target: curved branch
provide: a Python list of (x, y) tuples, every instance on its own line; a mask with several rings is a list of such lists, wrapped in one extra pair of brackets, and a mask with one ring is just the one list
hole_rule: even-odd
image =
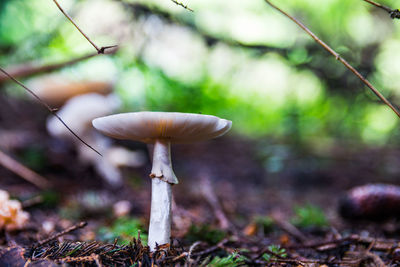
[[(52, 64), (39, 66), (35, 66), (32, 64), (28, 63), (24, 63), (20, 65), (16, 66), (13, 67), (7, 70), (8, 73), (15, 78), (21, 78), (28, 77), (32, 75), (49, 72), (71, 65), (72, 65), (81, 61), (88, 59), (97, 55), (97, 53), (93, 53), (91, 54), (85, 55), (74, 59), (63, 62)], [(10, 79), (7, 75), (0, 74), (0, 84)]]
[(333, 49), (320, 39), (309, 29), (302, 23), (298, 20), (281, 9), (273, 4), (269, 0), (265, 0), (266, 3), (287, 17), (295, 23), (301, 28), (309, 35), (320, 45), (327, 51), (332, 55), (354, 74), (368, 87), (370, 88), (372, 92), (394, 112), (400, 119), (400, 113), (398, 109), (393, 105), (360, 73), (353, 67)]
[(53, 1), (59, 9), (64, 15), (75, 27), (85, 38), (96, 50), (98, 54), (104, 54), (105, 52), (105, 50), (117, 47), (117, 45), (109, 46), (102, 47), (100, 48), (92, 41), (91, 40), (79, 27), (73, 20), (63, 9), (56, 0), (53, 0)]
[(370, 0), (362, 0), (368, 3), (384, 10), (389, 14), (392, 19), (400, 19), (400, 13), (399, 9), (392, 9), (388, 7), (383, 5)]
[(185, 9), (190, 10), (188, 11), (194, 12), (194, 10), (190, 8), (186, 5), (182, 4), (184, 3), (179, 2), (176, 0), (170, 0), (177, 5), (178, 5), (184, 8)]

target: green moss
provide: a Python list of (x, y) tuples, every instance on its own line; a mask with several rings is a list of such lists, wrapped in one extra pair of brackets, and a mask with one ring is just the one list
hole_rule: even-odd
[(107, 227), (103, 227), (99, 228), (98, 232), (98, 236), (102, 241), (111, 242), (117, 238), (119, 244), (126, 244), (130, 242), (134, 237), (137, 238), (140, 231), (140, 237), (143, 243), (147, 245), (147, 234), (143, 231), (144, 227), (141, 221), (135, 218), (121, 217), (116, 220), (111, 226)]
[(208, 225), (192, 225), (189, 230), (188, 235), (187, 233), (186, 239), (191, 242), (202, 241), (204, 241), (210, 244), (216, 244), (222, 240), (226, 235), (226, 233), (225, 232), (218, 229), (213, 228)]

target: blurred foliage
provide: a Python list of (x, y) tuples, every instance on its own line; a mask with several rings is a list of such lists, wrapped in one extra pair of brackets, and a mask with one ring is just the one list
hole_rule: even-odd
[(302, 206), (298, 206), (294, 208), (295, 213), (295, 217), (290, 221), (295, 225), (301, 227), (323, 227), (328, 225), (328, 221), (323, 210), (319, 207), (314, 205), (308, 204), (309, 205)]
[[(227, 0), (223, 1), (199, 0), (185, 1), (196, 12), (190, 12), (166, 0), (84, 0), (65, 0), (62, 5), (98, 46), (119, 44), (120, 48), (116, 56), (100, 56), (57, 71), (62, 77), (75, 80), (100, 79), (113, 82), (123, 104), (122, 111), (157, 110), (190, 112), (216, 115), (233, 120), (235, 132), (256, 138), (268, 136), (307, 146), (317, 146), (329, 150), (343, 140), (377, 146), (399, 142), (398, 118), (371, 93), (360, 81), (291, 22), (262, 1)], [(327, 1), (307, 0), (294, 0), (277, 4), (301, 20), (364, 74), (386, 95), (399, 104), (400, 68), (398, 52), (400, 45), (400, 21), (390, 19), (386, 13), (362, 1), (331, 0)], [(0, 5), (0, 66), (9, 66), (34, 60), (41, 63), (52, 63), (93, 52), (93, 48), (65, 18), (51, 1), (1, 0)], [(279, 159), (272, 159), (267, 164), (272, 171), (279, 170)], [(7, 84), (7, 92), (23, 92), (15, 84)], [(383, 0), (379, 2), (396, 9), (396, 0)]]
[(195, 242), (200, 241), (204, 241), (210, 244), (216, 244), (222, 240), (226, 235), (226, 233), (207, 224), (200, 225), (196, 225), (192, 224), (189, 230), (185, 237), (188, 241), (192, 243)]
[(39, 196), (43, 200), (42, 203), (39, 204), (42, 206), (52, 208), (57, 206), (58, 205), (60, 201), (60, 197), (58, 193), (54, 191), (42, 191)]
[(118, 241), (118, 244), (127, 244), (132, 241), (132, 237), (138, 238), (140, 231), (140, 237), (145, 246), (147, 243), (147, 234), (143, 232), (144, 227), (141, 221), (135, 218), (121, 217), (116, 220), (110, 227), (103, 227), (99, 228), (97, 236), (103, 241), (108, 242), (113, 242), (117, 237)]
[(257, 216), (254, 218), (254, 222), (255, 222), (257, 226), (262, 228), (264, 233), (268, 233), (272, 231), (273, 229), (274, 224), (274, 220), (271, 217), (267, 216)]
[(38, 171), (43, 170), (44, 166), (45, 168), (47, 158), (46, 157), (45, 152), (42, 147), (33, 145), (35, 146), (28, 147), (26, 148), (20, 153), (19, 158), (21, 161), (23, 163), (34, 170)]

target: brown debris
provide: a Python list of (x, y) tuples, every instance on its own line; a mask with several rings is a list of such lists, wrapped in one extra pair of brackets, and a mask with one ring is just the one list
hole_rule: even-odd
[(27, 181), (28, 181), (36, 186), (41, 189), (47, 189), (50, 185), (47, 179), (43, 177), (27, 167), (17, 161), (0, 150), (0, 165), (8, 169), (19, 176)]

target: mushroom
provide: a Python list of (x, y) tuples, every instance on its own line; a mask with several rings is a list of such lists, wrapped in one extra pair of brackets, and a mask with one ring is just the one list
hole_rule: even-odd
[(146, 163), (147, 159), (147, 158), (144, 152), (138, 151), (131, 151), (123, 147), (119, 146), (112, 146), (112, 147), (108, 149), (107, 153), (104, 155), (111, 164), (117, 167), (130, 167), (134, 168), (142, 166)]
[[(106, 96), (92, 93), (74, 97), (67, 102), (60, 110), (58, 114), (69, 127), (79, 136), (89, 143), (99, 146), (103, 146), (107, 152), (111, 145), (110, 140), (96, 133), (91, 126), (91, 122), (94, 118), (111, 114), (119, 105), (119, 101), (114, 94)], [(122, 179), (120, 171), (109, 161), (109, 157), (100, 157), (85, 145), (72, 136), (66, 127), (55, 117), (51, 117), (47, 122), (47, 128), (49, 133), (54, 137), (68, 139), (73, 142), (77, 148), (79, 157), (82, 161), (93, 165), (98, 173), (112, 186), (117, 187), (122, 184)]]
[(154, 251), (157, 245), (162, 245), (170, 242), (171, 222), (171, 206), (172, 198), (171, 185), (178, 184), (178, 180), (173, 171), (170, 153), (170, 143), (189, 143), (211, 139), (224, 135), (231, 127), (231, 121), (208, 115), (171, 112), (136, 112), (134, 113), (124, 113), (98, 118), (93, 120), (93, 126), (98, 130), (104, 134), (119, 139), (124, 139), (144, 142), (145, 143), (154, 144), (152, 169), (150, 176), (152, 180), (151, 209), (148, 242), (151, 251)]
[(103, 81), (75, 81), (67, 80), (66, 78), (59, 75), (49, 75), (44, 78), (40, 78), (35, 80), (31, 83), (30, 88), (44, 101), (48, 104), (53, 107), (60, 107), (68, 100), (76, 96), (85, 94), (94, 93), (106, 95), (112, 92), (112, 83)]

